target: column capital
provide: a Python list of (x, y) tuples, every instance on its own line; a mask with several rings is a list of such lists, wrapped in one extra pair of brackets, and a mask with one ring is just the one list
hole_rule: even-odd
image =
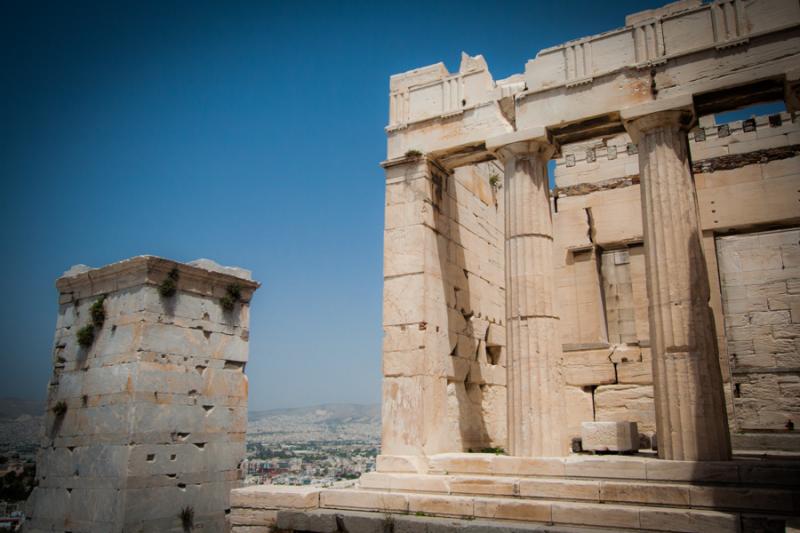
[(630, 108), (622, 110), (620, 114), (626, 130), (634, 142), (638, 143), (642, 135), (651, 130), (658, 128), (675, 127), (680, 129), (687, 130), (693, 126), (696, 119), (693, 103), (691, 96), (681, 96), (662, 100), (658, 100)]
[(486, 148), (495, 154), (499, 159), (504, 160), (514, 157), (538, 156), (548, 160), (553, 154), (557, 148), (549, 131), (543, 127), (537, 127), (505, 134), (491, 138), (486, 140)]

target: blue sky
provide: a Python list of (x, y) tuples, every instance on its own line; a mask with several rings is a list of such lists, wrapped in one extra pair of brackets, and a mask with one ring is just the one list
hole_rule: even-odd
[(380, 395), (383, 174), (378, 164), (384, 157), (389, 75), (440, 61), (456, 71), (461, 51), (484, 54), (496, 79), (521, 71), (540, 48), (624, 25), (625, 15), (663, 2), (526, 1), (522, 2), (263, 2), (3, 2), (0, 6), (0, 221), (2, 228), (0, 331), (0, 395), (43, 399), (50, 372), (52, 335), (58, 306), (54, 280), (73, 263), (101, 266), (137, 254), (154, 254), (184, 261), (202, 257), (251, 269), (263, 285), (253, 302), (249, 373), (251, 409), (333, 402), (378, 402)]

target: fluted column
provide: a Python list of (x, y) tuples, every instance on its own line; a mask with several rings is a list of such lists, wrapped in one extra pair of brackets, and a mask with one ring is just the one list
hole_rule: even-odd
[(554, 148), (545, 142), (525, 141), (506, 145), (497, 151), (505, 166), (505, 230), (508, 405), (508, 450), (514, 456), (561, 456), (567, 453), (569, 443), (566, 438), (563, 397), (563, 376), (560, 368), (561, 350), (556, 312), (554, 308), (555, 285), (554, 280), (552, 222), (550, 207), (547, 162)]
[(709, 305), (710, 289), (702, 243), (695, 186), (690, 166), (686, 130), (691, 121), (691, 112), (673, 110), (657, 112), (633, 119), (626, 126), (638, 145), (647, 280), (658, 447), (660, 458), (678, 460), (725, 460), (730, 458), (730, 442), (713, 318)]

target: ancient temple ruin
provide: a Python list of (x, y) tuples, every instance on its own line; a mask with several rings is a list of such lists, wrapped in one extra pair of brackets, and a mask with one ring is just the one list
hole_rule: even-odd
[[(780, 458), (800, 452), (795, 425), (800, 417), (800, 122), (800, 4), (795, 0), (687, 0), (628, 16), (622, 28), (541, 50), (518, 75), (494, 81), (483, 58), (464, 55), (457, 73), (437, 64), (392, 76), (390, 83), (384, 253), (383, 437), (377, 472), (364, 475), (352, 489), (253, 487), (232, 491), (234, 531), (419, 531), (529, 531), (529, 524), (663, 531), (781, 530), (797, 521), (800, 464)], [(718, 125), (714, 114), (772, 100), (785, 102), (787, 111)], [(633, 455), (587, 455), (588, 450), (624, 450)], [(550, 187), (548, 166), (555, 159), (555, 188)]]

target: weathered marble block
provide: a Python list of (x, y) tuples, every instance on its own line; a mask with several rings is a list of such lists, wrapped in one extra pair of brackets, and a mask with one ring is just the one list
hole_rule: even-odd
[(624, 452), (637, 451), (639, 448), (639, 440), (637, 424), (634, 422), (583, 422), (581, 425), (582, 447), (584, 451), (609, 451)]
[(185, 531), (184, 509), (193, 510), (192, 526), (208, 531), (225, 531), (230, 490), (240, 485), (239, 465), (244, 457), (247, 408), (247, 379), (243, 372), (248, 358), (248, 305), (258, 285), (245, 270), (222, 267), (206, 259), (187, 265), (151, 256), (141, 256), (97, 269), (73, 268), (57, 281), (60, 307), (56, 331), (44, 435), (37, 463), (38, 484), (29, 501), (29, 531)]

